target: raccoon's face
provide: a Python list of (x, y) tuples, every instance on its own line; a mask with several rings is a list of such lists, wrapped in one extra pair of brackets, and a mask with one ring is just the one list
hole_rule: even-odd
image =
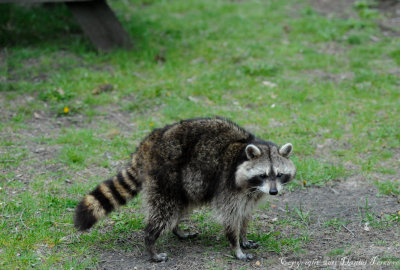
[(280, 147), (272, 144), (249, 144), (245, 149), (247, 160), (240, 164), (237, 168), (235, 175), (236, 186), (249, 190), (251, 192), (257, 192), (268, 193), (271, 195), (276, 195), (282, 188), (286, 184), (293, 179), (296, 173), (296, 169), (293, 163), (289, 158), (293, 148), (292, 144), (288, 143)]

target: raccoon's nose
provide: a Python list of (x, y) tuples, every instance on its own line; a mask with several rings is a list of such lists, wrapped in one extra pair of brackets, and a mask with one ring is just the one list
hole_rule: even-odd
[(277, 195), (278, 194), (278, 190), (275, 188), (271, 189), (270, 188), (269, 194), (272, 195)]

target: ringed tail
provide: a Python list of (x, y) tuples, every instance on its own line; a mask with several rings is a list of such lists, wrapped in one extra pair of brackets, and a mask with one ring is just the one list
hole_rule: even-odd
[(99, 184), (94, 190), (84, 197), (80, 203), (76, 206), (74, 221), (75, 227), (79, 230), (87, 230), (93, 226), (98, 221), (103, 218), (112, 211), (118, 207), (124, 205), (137, 194), (141, 190), (142, 184), (138, 179), (137, 174), (133, 168), (129, 167), (128, 169), (124, 169), (115, 176)]

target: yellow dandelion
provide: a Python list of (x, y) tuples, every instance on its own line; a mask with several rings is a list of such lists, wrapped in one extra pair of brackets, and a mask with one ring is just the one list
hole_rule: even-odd
[(306, 186), (307, 183), (306, 180), (303, 180), (303, 186)]
[(63, 111), (65, 112), (63, 113), (67, 113), (65, 114), (69, 113), (69, 108), (68, 107), (64, 107)]
[(150, 127), (153, 127), (154, 125), (153, 121), (152, 123), (151, 121), (149, 124)]

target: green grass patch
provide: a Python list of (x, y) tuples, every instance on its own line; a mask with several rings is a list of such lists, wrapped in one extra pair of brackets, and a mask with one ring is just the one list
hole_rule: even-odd
[(334, 257), (344, 255), (345, 251), (345, 249), (341, 248), (337, 248), (339, 249), (334, 249), (329, 251), (328, 253), (327, 251), (327, 256), (332, 257)]
[(342, 219), (338, 218), (332, 218), (332, 219), (324, 221), (323, 226), (324, 224), (324, 227), (332, 228), (338, 231), (340, 231), (341, 230), (343, 226), (347, 225), (350, 222), (343, 221)]
[(342, 164), (335, 165), (324, 163), (312, 158), (304, 158), (294, 157), (293, 159), (297, 169), (297, 174), (296, 178), (293, 182), (289, 184), (289, 188), (297, 186), (321, 186), (330, 181), (335, 180), (339, 180), (345, 178), (349, 174)]
[(387, 180), (385, 181), (375, 181), (374, 183), (377, 187), (380, 193), (380, 194), (389, 195), (399, 195), (400, 193), (400, 181), (395, 181)]
[(302, 246), (310, 240), (308, 235), (304, 234), (300, 236), (290, 235), (284, 235), (278, 231), (274, 231), (276, 232), (264, 233), (265, 234), (253, 233), (249, 234), (249, 239), (254, 240), (260, 245), (264, 251), (273, 252), (279, 254), (297, 253), (302, 251)]
[(359, 206), (359, 214), (362, 218), (362, 222), (365, 222), (365, 224), (370, 225), (376, 228), (385, 228), (394, 226), (398, 226), (398, 225), (400, 221), (400, 212), (397, 212), (393, 211), (393, 213), (387, 214), (383, 214), (381, 213), (379, 214), (372, 212), (368, 202), (368, 198), (365, 199), (365, 204)]

